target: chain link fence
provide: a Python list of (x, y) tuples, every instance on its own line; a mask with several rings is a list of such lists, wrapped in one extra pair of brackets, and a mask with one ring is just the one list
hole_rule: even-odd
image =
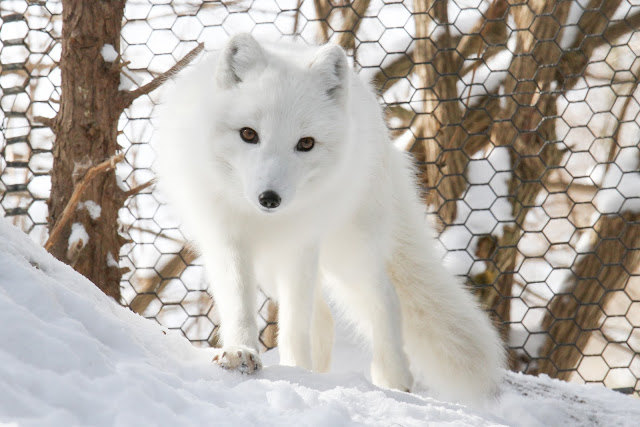
[[(632, 0), (528, 1), (483, 0), (417, 1), (412, 2), (327, 0), (203, 1), (128, 0), (122, 34), (122, 89), (139, 87), (170, 67), (201, 41), (209, 51), (221, 47), (232, 33), (247, 32), (269, 40), (296, 39), (310, 43), (329, 41), (345, 46), (357, 71), (378, 89), (397, 145), (413, 152), (420, 166), (421, 179), (428, 192), (424, 198), (441, 231), (439, 238), (456, 273), (464, 276), (499, 325), (511, 352), (511, 369), (581, 382), (599, 382), (632, 395), (640, 392), (640, 212), (639, 135), (640, 4)], [(3, 0), (0, 4), (0, 102), (1, 108), (0, 211), (41, 244), (47, 239), (47, 203), (51, 184), (48, 174), (52, 166), (53, 132), (34, 123), (33, 116), (51, 117), (57, 112), (60, 88), (61, 1)], [(167, 327), (179, 330), (197, 346), (215, 345), (216, 309), (208, 294), (203, 269), (161, 193), (150, 188), (130, 199), (120, 213), (122, 232), (131, 239), (121, 252), (120, 265), (129, 269), (122, 282), (123, 305)], [(153, 178), (152, 115), (159, 92), (137, 99), (121, 118), (118, 141), (127, 158), (116, 171), (124, 187), (133, 188)], [(259, 314), (263, 324), (261, 340), (266, 350), (275, 344), (277, 308), (264, 297)]]

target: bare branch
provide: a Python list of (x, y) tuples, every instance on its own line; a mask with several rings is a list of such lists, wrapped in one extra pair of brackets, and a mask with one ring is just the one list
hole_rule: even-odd
[(125, 192), (123, 196), (125, 200), (130, 197), (139, 193), (145, 189), (155, 184), (157, 180), (153, 179), (143, 184), (138, 186)]
[(319, 30), (320, 28), (319, 37), (320, 38), (319, 42), (324, 43), (328, 41), (329, 37), (329, 27), (327, 19), (332, 7), (328, 0), (314, 0), (316, 15), (319, 20)]
[(605, 30), (604, 35), (607, 40), (613, 40), (632, 31), (637, 30), (640, 26), (640, 11), (627, 17), (623, 20), (617, 22), (611, 25)]
[(75, 187), (73, 193), (60, 218), (56, 223), (52, 230), (48, 239), (44, 246), (47, 251), (56, 243), (59, 238), (62, 231), (71, 218), (83, 194), (93, 179), (100, 174), (107, 172), (115, 168), (116, 164), (124, 159), (124, 153), (115, 155), (99, 164), (89, 168), (82, 178)]
[(54, 118), (49, 118), (41, 116), (33, 116), (33, 120), (34, 122), (42, 124), (48, 127), (53, 128), (56, 119)]
[(407, 128), (410, 126), (416, 115), (414, 111), (403, 107), (399, 105), (392, 105), (387, 107), (386, 112), (386, 117), (389, 119), (394, 118), (400, 120), (402, 127)]
[[(622, 122), (624, 121), (624, 117), (627, 115), (627, 111), (631, 103), (631, 100), (634, 99), (634, 94), (638, 88), (639, 83), (640, 85), (640, 80), (636, 76), (636, 80), (633, 84), (625, 100), (620, 113), (618, 120), (617, 119), (615, 130), (612, 138), (612, 142), (607, 160), (609, 162), (613, 162), (616, 154), (621, 145), (619, 140), (619, 136)], [(608, 163), (605, 168), (605, 173), (609, 170), (611, 163)], [(640, 68), (635, 71), (634, 75), (637, 76), (640, 72)]]
[[(582, 358), (587, 341), (592, 335), (592, 331), (599, 329), (601, 319), (605, 314), (604, 309), (617, 291), (624, 289), (629, 280), (628, 271), (633, 269), (640, 260), (640, 226), (638, 222), (640, 215), (627, 211), (611, 215), (603, 215), (594, 226), (588, 251), (581, 254), (572, 268), (574, 274), (569, 281), (567, 288), (553, 296), (548, 305), (548, 310), (542, 322), (542, 329), (548, 333), (548, 337), (540, 350), (539, 366), (533, 368), (530, 373), (548, 373), (566, 381)], [(620, 240), (614, 239), (623, 236)]]
[[(488, 43), (492, 45), (496, 44), (505, 45), (508, 37), (506, 21), (504, 16), (509, 6), (507, 0), (494, 0), (481, 18), (476, 23), (470, 32), (462, 37), (456, 49), (461, 53), (462, 60), (466, 60), (470, 56), (484, 50)], [(477, 59), (480, 60), (480, 54)]]
[(186, 246), (181, 252), (173, 255), (161, 268), (158, 275), (151, 278), (141, 279), (141, 283), (138, 283), (139, 290), (136, 296), (130, 304), (130, 309), (139, 314), (144, 314), (144, 312), (154, 298), (154, 293), (161, 293), (161, 286), (163, 279), (175, 277), (179, 276), (187, 265), (191, 264), (198, 256), (196, 252)]
[[(592, 0), (589, 11), (584, 13), (581, 22), (582, 31), (578, 32), (572, 43), (571, 48), (564, 52), (559, 64), (559, 68), (564, 76), (578, 76), (583, 72), (595, 50), (601, 46), (612, 43), (618, 38), (640, 27), (640, 13), (633, 14), (620, 21), (610, 22), (603, 18), (612, 15), (619, 7), (621, 0)], [(580, 79), (569, 79), (568, 88), (573, 87)]]
[[(457, 77), (453, 77), (457, 70), (454, 58), (455, 47), (458, 43), (447, 28), (438, 39), (437, 44), (432, 41), (430, 29), (433, 22), (449, 22), (447, 2), (432, 2), (425, 0), (416, 1), (414, 17), (416, 25), (416, 41), (414, 53), (415, 66), (414, 71), (417, 77), (422, 104), (421, 110), (413, 123), (415, 142), (409, 149), (424, 166), (421, 170), (421, 184), (426, 188), (433, 188), (437, 186), (437, 191), (425, 192), (425, 202), (438, 212), (438, 217), (445, 224), (451, 224), (457, 215), (457, 204), (448, 202), (458, 199), (467, 186), (464, 176), (464, 171), (469, 160), (461, 150), (466, 138), (466, 133), (460, 128), (464, 114), (463, 108), (458, 101)], [(446, 155), (446, 168), (440, 167)]]
[(167, 71), (161, 74), (145, 85), (132, 91), (126, 92), (121, 92), (122, 95), (121, 100), (121, 108), (126, 108), (136, 99), (141, 96), (151, 92), (159, 87), (172, 77), (179, 72), (195, 59), (195, 58), (204, 48), (204, 44), (201, 43), (186, 55), (177, 63)]
[(298, 0), (294, 21), (292, 34), (296, 36), (299, 35), (298, 30), (299, 21), (301, 4), (302, 4), (302, 0)]
[[(459, 74), (463, 76), (477, 69), (481, 62), (485, 63), (489, 59), (506, 49), (506, 41), (508, 37), (504, 16), (508, 8), (508, 3), (504, 0), (495, 0), (483, 16), (475, 25), (469, 34), (463, 36), (458, 43), (456, 50), (462, 54), (452, 58), (456, 61), (452, 69), (458, 69), (460, 62), (464, 61), (473, 54), (477, 54), (477, 60), (470, 64), (463, 64)], [(400, 80), (408, 75), (414, 65), (414, 52), (412, 50), (399, 57), (378, 72), (373, 79), (374, 85), (379, 91), (387, 90)], [(439, 39), (435, 41), (436, 46), (441, 46), (444, 42)]]
[(385, 67), (381, 67), (374, 77), (373, 82), (374, 87), (379, 91), (385, 91), (390, 88), (402, 78), (406, 78), (410, 72), (414, 64), (414, 54), (412, 50), (406, 54), (400, 56)]
[(343, 8), (343, 22), (342, 31), (339, 35), (337, 43), (345, 49), (353, 49), (355, 42), (355, 35), (360, 25), (362, 16), (366, 13), (370, 3), (370, 0), (354, 0), (349, 7)]

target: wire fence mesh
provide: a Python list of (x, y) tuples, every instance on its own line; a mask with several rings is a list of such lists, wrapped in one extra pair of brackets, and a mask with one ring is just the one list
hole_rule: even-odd
[[(630, 0), (531, 1), (519, 2), (502, 0), (328, 1), (324, 0), (200, 1), (129, 0), (126, 5), (121, 50), (123, 90), (138, 87), (169, 68), (201, 41), (209, 51), (221, 47), (232, 33), (249, 32), (264, 39), (298, 39), (309, 44), (328, 41), (345, 46), (356, 70), (378, 90), (397, 145), (414, 153), (426, 192), (425, 201), (441, 229), (439, 240), (447, 251), (447, 262), (466, 279), (495, 319), (509, 347), (512, 369), (581, 382), (598, 382), (637, 396), (640, 391), (640, 222), (639, 125), (640, 5)], [(2, 126), (0, 145), (0, 211), (41, 244), (47, 239), (47, 204), (51, 183), (53, 133), (33, 121), (34, 116), (52, 117), (57, 110), (60, 90), (61, 1), (3, 0), (0, 4), (0, 99)], [(178, 220), (159, 192), (150, 188), (130, 199), (120, 213), (122, 230), (131, 240), (121, 252), (120, 265), (130, 269), (122, 281), (123, 305), (183, 334), (196, 345), (215, 345), (216, 309), (206, 291), (207, 283), (196, 254), (188, 248)], [(121, 118), (118, 141), (127, 158), (116, 171), (124, 187), (133, 188), (153, 178), (152, 116), (159, 92), (137, 99)], [(261, 341), (266, 349), (275, 345), (276, 307), (263, 297), (259, 314), (262, 321)]]

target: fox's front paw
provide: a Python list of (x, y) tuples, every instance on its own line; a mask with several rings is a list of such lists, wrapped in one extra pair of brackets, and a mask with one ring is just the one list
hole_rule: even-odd
[(226, 347), (221, 349), (217, 349), (212, 361), (225, 369), (232, 370), (237, 370), (244, 374), (250, 374), (262, 368), (262, 363), (257, 353), (254, 351), (246, 347)]
[(408, 392), (410, 391), (413, 381), (412, 375), (408, 368), (408, 363), (404, 360), (401, 359), (395, 363), (388, 360), (379, 360), (374, 357), (374, 360), (371, 367), (371, 377), (374, 384), (380, 387), (388, 388)]

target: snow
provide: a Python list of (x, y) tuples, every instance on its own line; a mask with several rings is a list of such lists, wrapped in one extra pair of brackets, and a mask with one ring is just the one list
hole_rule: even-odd
[(104, 44), (101, 50), (101, 54), (105, 62), (113, 62), (117, 59), (118, 55), (113, 45), (109, 44)]
[(71, 227), (71, 232), (68, 241), (68, 247), (70, 248), (74, 246), (79, 242), (82, 241), (85, 246), (89, 241), (89, 237), (83, 224), (79, 223), (73, 223)]
[(599, 385), (580, 385), (511, 373), (506, 374), (501, 396), (484, 408), (475, 409), (436, 400), (422, 394), (411, 394), (377, 388), (365, 378), (366, 352), (345, 344), (339, 334), (333, 373), (318, 374), (291, 367), (273, 366), (278, 357), (274, 351), (265, 355), (265, 369), (253, 377), (225, 371), (210, 363), (212, 350), (195, 348), (183, 337), (116, 304), (87, 280), (34, 244), (26, 235), (2, 218), (0, 224), (0, 337), (0, 423), (29, 426), (196, 425), (394, 425), (412, 426), (427, 425), (484, 426), (588, 425), (631, 426), (640, 418), (640, 402)]
[(111, 267), (118, 268), (119, 266), (118, 262), (117, 262), (111, 253), (108, 253), (107, 256), (107, 266)]
[(141, 77), (131, 71), (128, 67), (124, 66), (121, 70), (120, 79), (120, 83), (117, 90), (124, 91), (131, 90), (134, 88), (142, 86), (143, 80)]
[(127, 192), (129, 189), (122, 179), (119, 175), (116, 175), (116, 183), (119, 189), (125, 192)]
[(90, 216), (92, 220), (97, 220), (101, 215), (101, 206), (94, 202), (95, 201), (88, 200), (84, 202), (80, 202), (77, 207), (77, 211), (78, 210), (86, 209)]

